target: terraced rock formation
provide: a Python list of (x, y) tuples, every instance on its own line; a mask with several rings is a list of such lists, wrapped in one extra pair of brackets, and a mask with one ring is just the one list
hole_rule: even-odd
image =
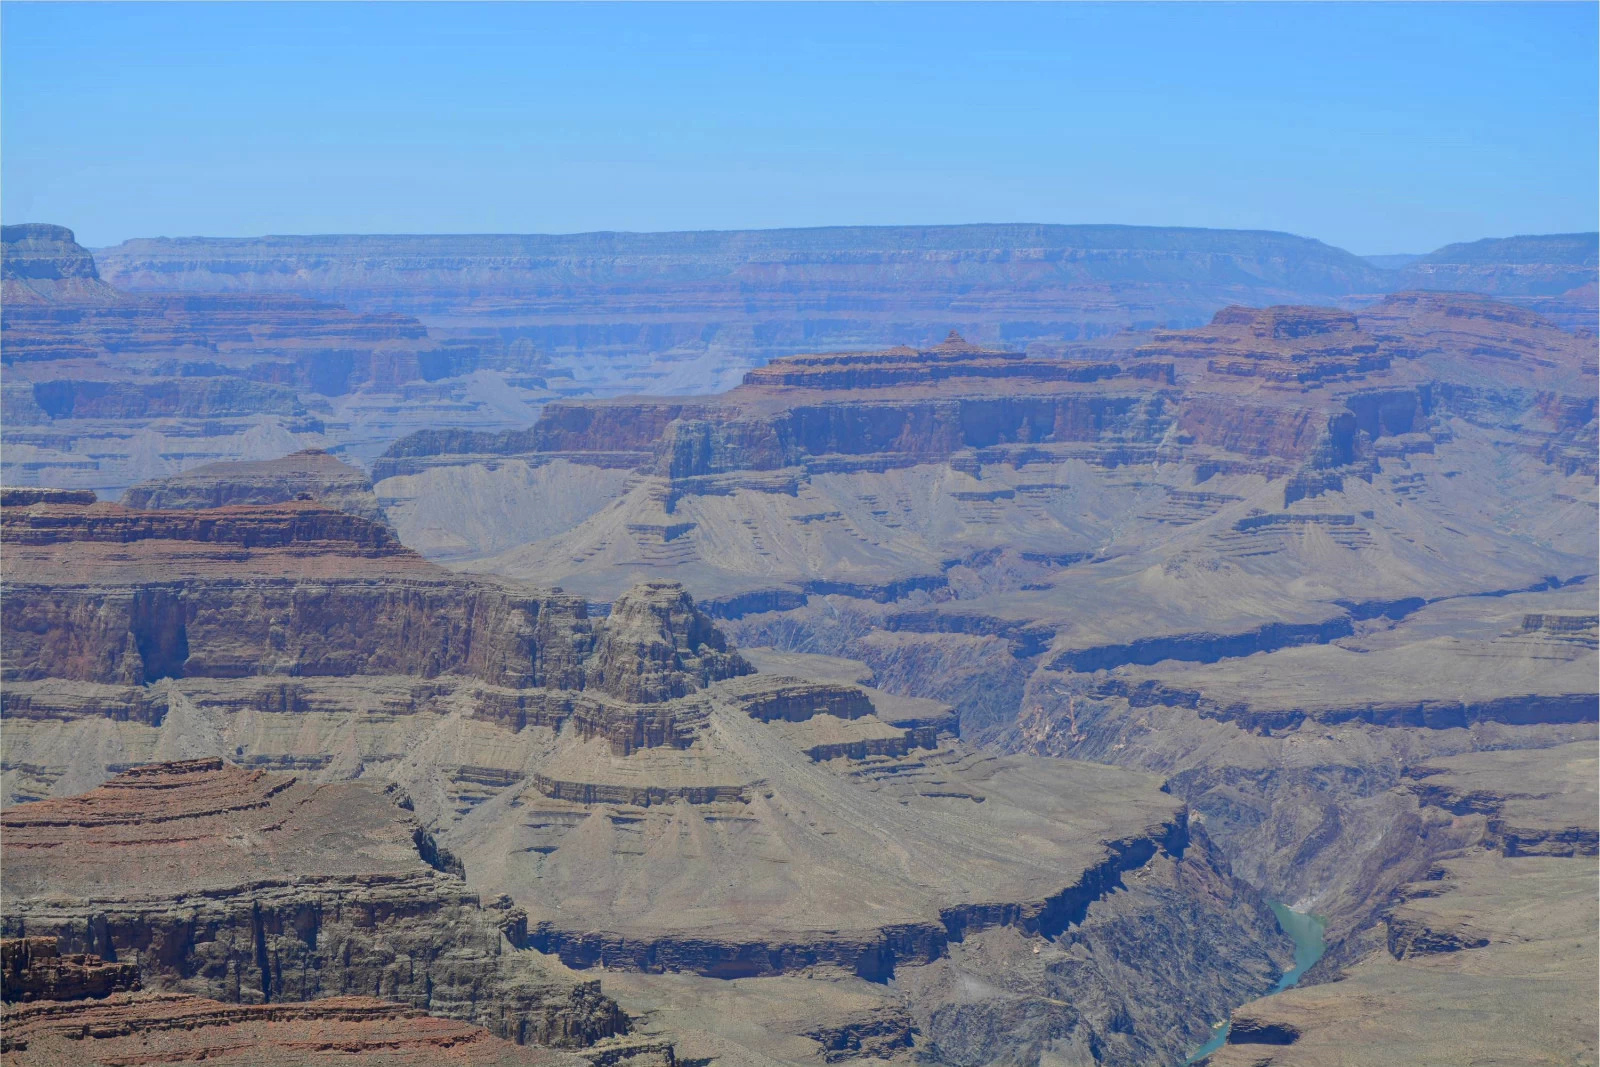
[(742, 372), (771, 358), (810, 349), (935, 342), (953, 327), (987, 342), (1079, 339), (1139, 326), (1198, 324), (1224, 303), (1322, 300), (1383, 291), (1386, 275), (1357, 257), (1312, 240), (1277, 233), (1124, 227), (1017, 226), (867, 227), (704, 233), (440, 236), (412, 235), (135, 240), (97, 252), (111, 281), (130, 290), (289, 292), (411, 315), (454, 335), (515, 334), (578, 374), (625, 391), (704, 392), (734, 385)]
[(5, 306), (0, 315), (0, 362), (5, 363), (3, 476), (8, 483), (70, 485), (115, 493), (135, 482), (222, 458), (271, 459), (298, 448), (339, 446), (374, 452), (393, 437), (419, 425), (521, 425), (549, 395), (530, 352), (436, 340), (415, 318), (387, 313), (354, 313), (340, 304), (286, 294), (124, 293), (101, 281), (93, 258), (63, 226), (5, 226), (0, 260)]
[(380, 523), (386, 520), (366, 473), (319, 449), (308, 449), (273, 460), (226, 462), (201, 466), (177, 475), (132, 486), (123, 496), (121, 502), (132, 509), (153, 510), (275, 504), (306, 499)]
[[(1228, 310), (1206, 329), (1135, 337), (1077, 360), (1035, 358), (949, 341), (933, 349), (780, 359), (721, 397), (553, 403), (533, 429), (499, 435), (422, 434), (398, 442), (375, 466), (379, 492), (408, 541), (428, 551), (446, 501), (454, 517), (469, 495), (502, 486), (530, 506), (559, 485), (534, 473), (546, 467), (589, 466), (616, 488), (610, 507), (592, 498), (577, 526), (471, 565), (476, 570), (544, 575), (600, 597), (648, 574), (671, 574), (736, 614), (818, 592), (891, 600), (917, 589), (957, 594), (1002, 558), (1014, 592), (1073, 580), (1073, 564), (1150, 553), (1163, 560), (1216, 559), (1259, 572), (1323, 543), (1333, 552), (1322, 602), (1394, 600), (1445, 591), (1452, 581), (1434, 561), (1460, 549), (1489, 588), (1515, 588), (1548, 575), (1586, 573), (1578, 536), (1486, 551), (1479, 538), (1504, 540), (1497, 483), (1511, 474), (1467, 460), (1502, 449), (1520, 481), (1552, 496), (1548, 520), (1580, 519), (1591, 506), (1581, 484), (1563, 484), (1592, 468), (1594, 344), (1515, 308), (1473, 298), (1420, 295), (1393, 298), (1359, 317), (1316, 309)], [(515, 535), (497, 517), (517, 514), (500, 500), (464, 523), (496, 547)], [(1284, 595), (1274, 575), (1256, 591), (1302, 622), (1339, 612)], [(1184, 609), (1161, 596), (1158, 611), (1170, 619)], [(458, 532), (446, 552), (460, 555)]]
[(190, 993), (216, 1000), (261, 1004), (367, 993), (479, 1025), (518, 1042), (582, 1047), (627, 1030), (626, 1018), (595, 984), (573, 981), (533, 954), (510, 952), (502, 937), (503, 914), (483, 909), (420, 824), (381, 790), (365, 783), (314, 785), (291, 776), (247, 770), (212, 759), (136, 767), (85, 794), (8, 808), (0, 816), (5, 835), (3, 923), (7, 937), (52, 938), (67, 949), (133, 965), (146, 990)]
[(974, 225), (643, 234), (310, 236), (133, 240), (98, 252), (110, 281), (131, 291), (286, 292), (415, 316), (436, 329), (460, 336), (516, 335), (610, 391), (706, 392), (734, 385), (745, 369), (794, 352), (907, 344), (928, 348), (952, 328), (988, 344), (1053, 345), (1137, 329), (1198, 326), (1225, 304), (1358, 303), (1406, 287), (1465, 289), (1525, 300), (1573, 325), (1593, 325), (1593, 290), (1586, 320), (1561, 293), (1595, 281), (1594, 234), (1529, 237), (1446, 248), (1395, 272), (1322, 243), (1281, 233), (1114, 226)]
[(484, 1067), (584, 1067), (586, 1060), (576, 1055), (508, 1042), (470, 1024), (431, 1016), (417, 1009), (369, 997), (330, 997), (315, 1001), (266, 1004), (224, 1003), (184, 993), (116, 994), (103, 1000), (41, 1003), (4, 1011), (6, 1061), (22, 1067), (122, 1067), (130, 1062), (203, 1063), (257, 1067), (330, 1067), (360, 1057), (360, 1062), (384, 1065), (465, 1064)]
[[(1176, 1063), (1231, 1011), (1236, 1027), (1225, 1062), (1330, 1062), (1347, 1027), (1358, 1059), (1386, 1042), (1413, 1063), (1437, 1040), (1457, 1062), (1529, 1049), (1549, 1062), (1593, 1061), (1576, 1023), (1593, 941), (1564, 944), (1557, 929), (1591, 920), (1574, 856), (1594, 851), (1593, 797), (1562, 783), (1595, 751), (1596, 338), (1574, 329), (1562, 272), (1593, 273), (1574, 249), (1499, 246), (1445, 256), (1515, 302), (1436, 291), (1426, 279), (1395, 295), (1285, 291), (1288, 306), (1237, 307), (1254, 285), (1293, 283), (1273, 262), (1181, 256), (1157, 284), (1221, 311), (1101, 337), (1093, 314), (1023, 333), (982, 284), (966, 284), (982, 344), (967, 344), (925, 305), (903, 331), (893, 301), (839, 315), (849, 343), (915, 346), (775, 359), (724, 394), (574, 400), (445, 421), (398, 441), (373, 465), (382, 526), (358, 481), (326, 456), (224, 467), (142, 488), (121, 507), (64, 491), (0, 491), (4, 573), (3, 801), (23, 813), (157, 760), (226, 758), (245, 774), (290, 774), (299, 789), (394, 786), (426, 835), (408, 846), (438, 884), (459, 861), (501, 956), (598, 975), (648, 1043), (671, 1042), (685, 1059), (757, 1064), (880, 1058), (938, 1062)], [(718, 381), (797, 341), (778, 329), (746, 344), (727, 322), (787, 318), (824, 337), (833, 329), (788, 306), (851, 264), (790, 248), (771, 307), (737, 265), (770, 253), (708, 238), (688, 253), (664, 238), (649, 253), (573, 238), (559, 269), (597, 279), (625, 266), (637, 315), (599, 308), (588, 281), (532, 299), (503, 290), (539, 248), (385, 246), (364, 316), (431, 276), (448, 330), (537, 334), (571, 360), (630, 350), (592, 389)], [(1263, 896), (1325, 918), (1331, 948), (1295, 991), (1245, 1008), (1288, 963)], [(35, 234), (26, 301), (106, 296), (71, 249)], [(1148, 266), (1147, 247), (1123, 257), (1046, 257), (1025, 297), (1069, 306), (1067, 274)], [(900, 269), (926, 292), (989, 269), (941, 236)], [(371, 433), (409, 419), (416, 384), (366, 391)], [(151, 262), (204, 287), (203, 247), (159, 247)], [(482, 305), (453, 304), (439, 256), (454, 247), (462, 277), (480, 272)], [(356, 269), (357, 244), (330, 240), (304, 282)], [(270, 256), (227, 261), (240, 283), (265, 286)], [(1548, 902), (1548, 916), (1517, 916), (1506, 893)], [(1504, 1004), (1554, 1020), (1545, 1032), (1505, 1018)], [(1465, 1019), (1452, 1046), (1439, 1004)]]
[(429, 1015), (420, 1009), (365, 996), (337, 996), (308, 1001), (250, 1004), (228, 1003), (187, 994), (139, 992), (138, 963), (111, 963), (92, 953), (61, 954), (54, 936), (0, 940), (6, 1004), (0, 1010), (0, 1049), (9, 1064), (122, 1066), (130, 1062), (212, 1062), (290, 1067), (348, 1062), (350, 1056), (382, 1064), (457, 1063), (570, 1067), (613, 1062), (610, 1052), (641, 1047), (628, 1039), (585, 1050), (585, 1057), (506, 1041), (477, 1026)]

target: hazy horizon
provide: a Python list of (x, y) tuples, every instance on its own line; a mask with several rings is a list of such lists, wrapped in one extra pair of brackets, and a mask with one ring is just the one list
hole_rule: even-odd
[(137, 237), (360, 233), (577, 233), (779, 229), (861, 225), (962, 225), (984, 218), (1288, 232), (1364, 255), (1413, 254), (1486, 237), (1596, 230), (1596, 6), (1579, 4), (1295, 5), (826, 5), (245, 5), (41, 4), (11, 1), (3, 9), (3, 219), (62, 223), (95, 248)]
[[(1093, 223), (1014, 221), (996, 222), (825, 224), (813, 226), (736, 227), (689, 230), (633, 230), (611, 229), (560, 231), (337, 231), (294, 233), (289, 232), (244, 234), (205, 233), (139, 234), (103, 244), (82, 243), (92, 251), (114, 248), (132, 241), (236, 240), (247, 241), (277, 238), (387, 237), (575, 237), (608, 235), (654, 235), (719, 233), (767, 233), (859, 229), (952, 229), (972, 227), (1109, 228), (1276, 234), (1316, 241), (1368, 260), (1399, 259), (1424, 256), (1449, 245), (1531, 237), (1592, 236), (1596, 230), (1543, 233), (1488, 234), (1431, 248), (1394, 252), (1362, 252), (1332, 244), (1315, 235), (1276, 230), (1211, 227), (1165, 226), (1158, 224)], [(54, 219), (7, 219), (4, 225), (33, 224), (61, 225), (73, 230), (70, 223)]]

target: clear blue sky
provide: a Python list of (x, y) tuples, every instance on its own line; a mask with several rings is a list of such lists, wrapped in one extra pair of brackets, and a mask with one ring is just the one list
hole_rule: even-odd
[(1094, 222), (1280, 229), (1316, 237), (1360, 253), (1409, 252), (1479, 237), (1597, 227), (1597, 4), (884, 5), (40, 4), (6, 0), (0, 49), (0, 211), (6, 222), (59, 221), (95, 247), (135, 236), (339, 232), (553, 232), (995, 221)]

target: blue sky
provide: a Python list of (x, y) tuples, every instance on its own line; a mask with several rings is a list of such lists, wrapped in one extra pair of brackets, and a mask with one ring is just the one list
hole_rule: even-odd
[(339, 232), (554, 232), (997, 221), (1118, 223), (1280, 229), (1315, 237), (1360, 253), (1414, 252), (1478, 237), (1597, 227), (1597, 4), (878, 5), (498, 4), (38, 4), (8, 0), (0, 10), (0, 213), (6, 222), (59, 221), (95, 247), (135, 236)]

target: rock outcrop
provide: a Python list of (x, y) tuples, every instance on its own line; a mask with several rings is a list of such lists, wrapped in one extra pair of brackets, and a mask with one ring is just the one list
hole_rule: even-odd
[(657, 585), (619, 603), (615, 621), (590, 621), (584, 600), (556, 593), (536, 593), (451, 575), (403, 548), (387, 527), (311, 500), (273, 505), (143, 511), (114, 505), (40, 503), (0, 510), (0, 535), (7, 551), (5, 676), (9, 682), (57, 679), (106, 684), (149, 684), (164, 678), (232, 678), (251, 675), (456, 675), (498, 686), (591, 689), (635, 703), (665, 700), (749, 669), (674, 586)]
[(295, 500), (312, 500), (375, 522), (385, 521), (367, 474), (320, 449), (308, 449), (274, 460), (207, 464), (174, 476), (133, 486), (122, 496), (122, 503), (132, 509), (149, 510), (279, 504)]
[(22, 937), (0, 940), (0, 999), (6, 1002), (55, 1001), (102, 998), (115, 993), (132, 991), (141, 988), (137, 964), (108, 962), (98, 956), (84, 953), (61, 954), (54, 937)]
[(46, 224), (6, 225), (0, 233), (0, 286), (3, 290), (3, 301), (9, 307), (56, 303), (100, 302), (117, 303), (123, 300), (114, 288), (102, 281), (92, 255), (77, 243), (73, 232), (65, 227)]
[(122, 966), (132, 965), (146, 990), (190, 993), (216, 1000), (261, 1004), (368, 993), (478, 1025), (518, 1042), (582, 1047), (627, 1030), (627, 1019), (594, 983), (572, 982), (529, 953), (512, 952), (502, 936), (504, 914), (482, 907), (420, 825), (380, 788), (364, 783), (313, 785), (291, 776), (248, 770), (210, 759), (138, 767), (85, 794), (8, 808), (0, 817), (5, 837), (3, 926), (8, 937), (53, 939), (71, 952), (91, 953)]
[(511, 1043), (468, 1023), (435, 1017), (401, 1004), (364, 996), (329, 997), (314, 1001), (265, 1004), (225, 1003), (183, 993), (117, 994), (101, 1001), (32, 1004), (4, 1012), (5, 1036), (0, 1039), (8, 1063), (24, 1067), (116, 1067), (133, 1062), (189, 1062), (256, 1067), (331, 1067), (353, 1060), (378, 1065), (469, 1064), (475, 1067), (582, 1067), (591, 1061), (569, 1053)]

